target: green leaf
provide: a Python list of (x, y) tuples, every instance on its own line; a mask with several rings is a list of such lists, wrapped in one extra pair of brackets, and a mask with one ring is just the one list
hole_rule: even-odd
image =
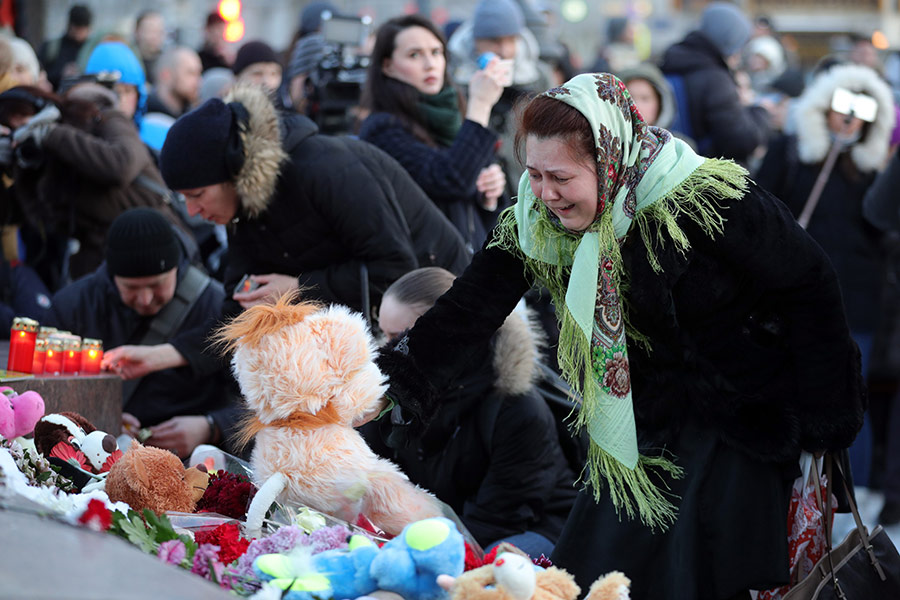
[(122, 537), (138, 547), (145, 552), (150, 553), (155, 553), (158, 547), (139, 514), (133, 510), (130, 509), (127, 516), (117, 512), (113, 512), (113, 524), (110, 530), (113, 533)]

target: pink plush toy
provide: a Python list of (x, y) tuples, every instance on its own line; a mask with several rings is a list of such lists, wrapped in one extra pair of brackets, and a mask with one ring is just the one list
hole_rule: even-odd
[(10, 387), (0, 387), (0, 435), (9, 440), (31, 433), (39, 419), (44, 415), (45, 407), (42, 397), (36, 391), (27, 391), (22, 394), (18, 394)]

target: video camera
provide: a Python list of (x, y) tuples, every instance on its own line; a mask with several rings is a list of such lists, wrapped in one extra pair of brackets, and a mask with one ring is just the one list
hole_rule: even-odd
[(308, 95), (310, 102), (309, 116), (316, 122), (322, 133), (329, 134), (349, 133), (353, 128), (353, 118), (352, 109), (359, 105), (363, 85), (365, 81), (369, 62), (368, 56), (360, 56), (357, 51), (366, 42), (373, 21), (369, 16), (357, 17), (337, 15), (325, 10), (322, 16), (322, 33), (325, 43), (324, 54), (308, 80), (311, 90)]

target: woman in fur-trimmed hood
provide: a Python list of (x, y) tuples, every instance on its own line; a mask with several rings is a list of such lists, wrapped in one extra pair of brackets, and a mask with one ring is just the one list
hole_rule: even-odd
[(459, 273), (468, 260), (459, 235), (395, 161), (373, 146), (357, 140), (319, 135), (315, 123), (300, 115), (279, 114), (269, 97), (259, 88), (238, 85), (224, 102), (214, 98), (178, 119), (169, 132), (160, 157), (161, 170), (168, 186), (184, 194), (189, 213), (228, 227), (229, 256), (225, 274), (225, 290), (232, 291), (246, 274), (259, 288), (232, 294), (225, 304), (225, 317), (294, 289), (303, 288), (305, 298), (347, 305), (360, 311), (366, 303), (377, 303), (390, 281), (421, 265), (438, 265)]
[[(441, 394), (442, 407), (424, 439), (405, 449), (389, 449), (381, 439), (390, 433), (388, 418), (367, 427), (364, 434), (375, 451), (397, 463), (413, 482), (429, 490), (453, 508), (483, 548), (505, 539), (534, 556), (549, 555), (560, 533), (576, 496), (573, 484), (576, 477), (565, 458), (553, 413), (535, 386), (541, 374), (542, 333), (526, 314), (518, 311), (510, 315), (488, 344), (473, 344), (467, 352), (469, 358), (463, 375)], [(388, 337), (396, 338), (450, 288), (455, 277), (444, 269), (426, 268), (410, 272), (389, 287), (379, 309), (379, 325)]]
[[(808, 230), (830, 257), (838, 273), (849, 324), (854, 334), (872, 335), (877, 326), (883, 265), (878, 232), (865, 221), (862, 214), (862, 201), (865, 193), (887, 161), (891, 134), (895, 123), (894, 105), (891, 91), (874, 70), (860, 65), (837, 65), (817, 76), (798, 100), (796, 108), (797, 133), (774, 140), (757, 175), (757, 182), (787, 204), (795, 216), (799, 216), (822, 169), (826, 157), (835, 142), (843, 146), (809, 222)], [(832, 110), (832, 101), (838, 88), (874, 100), (877, 109), (871, 122), (852, 117), (840, 142), (836, 141), (846, 116)]]
[[(796, 133), (779, 138), (772, 143), (757, 176), (758, 183), (783, 200), (799, 219), (823, 169), (823, 163), (834, 144), (840, 145), (839, 155), (826, 181), (807, 227), (810, 234), (822, 247), (833, 263), (839, 280), (849, 326), (862, 354), (862, 372), (866, 374), (874, 335), (880, 323), (885, 257), (880, 231), (864, 219), (862, 208), (864, 196), (887, 161), (891, 135), (895, 122), (895, 110), (891, 91), (874, 70), (864, 66), (847, 64), (834, 66), (818, 75), (796, 102)], [(855, 483), (862, 486), (868, 485), (871, 456), (871, 435), (868, 423), (849, 452)], [(840, 106), (840, 95), (850, 99), (846, 106)]]

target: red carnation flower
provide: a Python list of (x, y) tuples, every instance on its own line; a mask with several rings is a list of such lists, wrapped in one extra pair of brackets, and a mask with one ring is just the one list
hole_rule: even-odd
[(246, 511), (256, 492), (256, 488), (247, 477), (224, 471), (218, 471), (210, 475), (208, 486), (196, 507), (196, 512), (213, 512), (237, 519), (245, 518)]
[(95, 499), (91, 499), (88, 504), (86, 509), (78, 519), (79, 523), (87, 527), (96, 531), (105, 531), (109, 529), (112, 523), (112, 516), (109, 510), (101, 500)]
[(211, 530), (203, 531), (199, 531), (195, 533), (195, 540), (198, 545), (207, 544), (212, 544), (219, 547), (219, 551), (218, 555), (220, 563), (227, 565), (236, 560), (245, 553), (250, 543), (249, 541), (240, 536), (238, 524), (233, 522), (227, 522)]

